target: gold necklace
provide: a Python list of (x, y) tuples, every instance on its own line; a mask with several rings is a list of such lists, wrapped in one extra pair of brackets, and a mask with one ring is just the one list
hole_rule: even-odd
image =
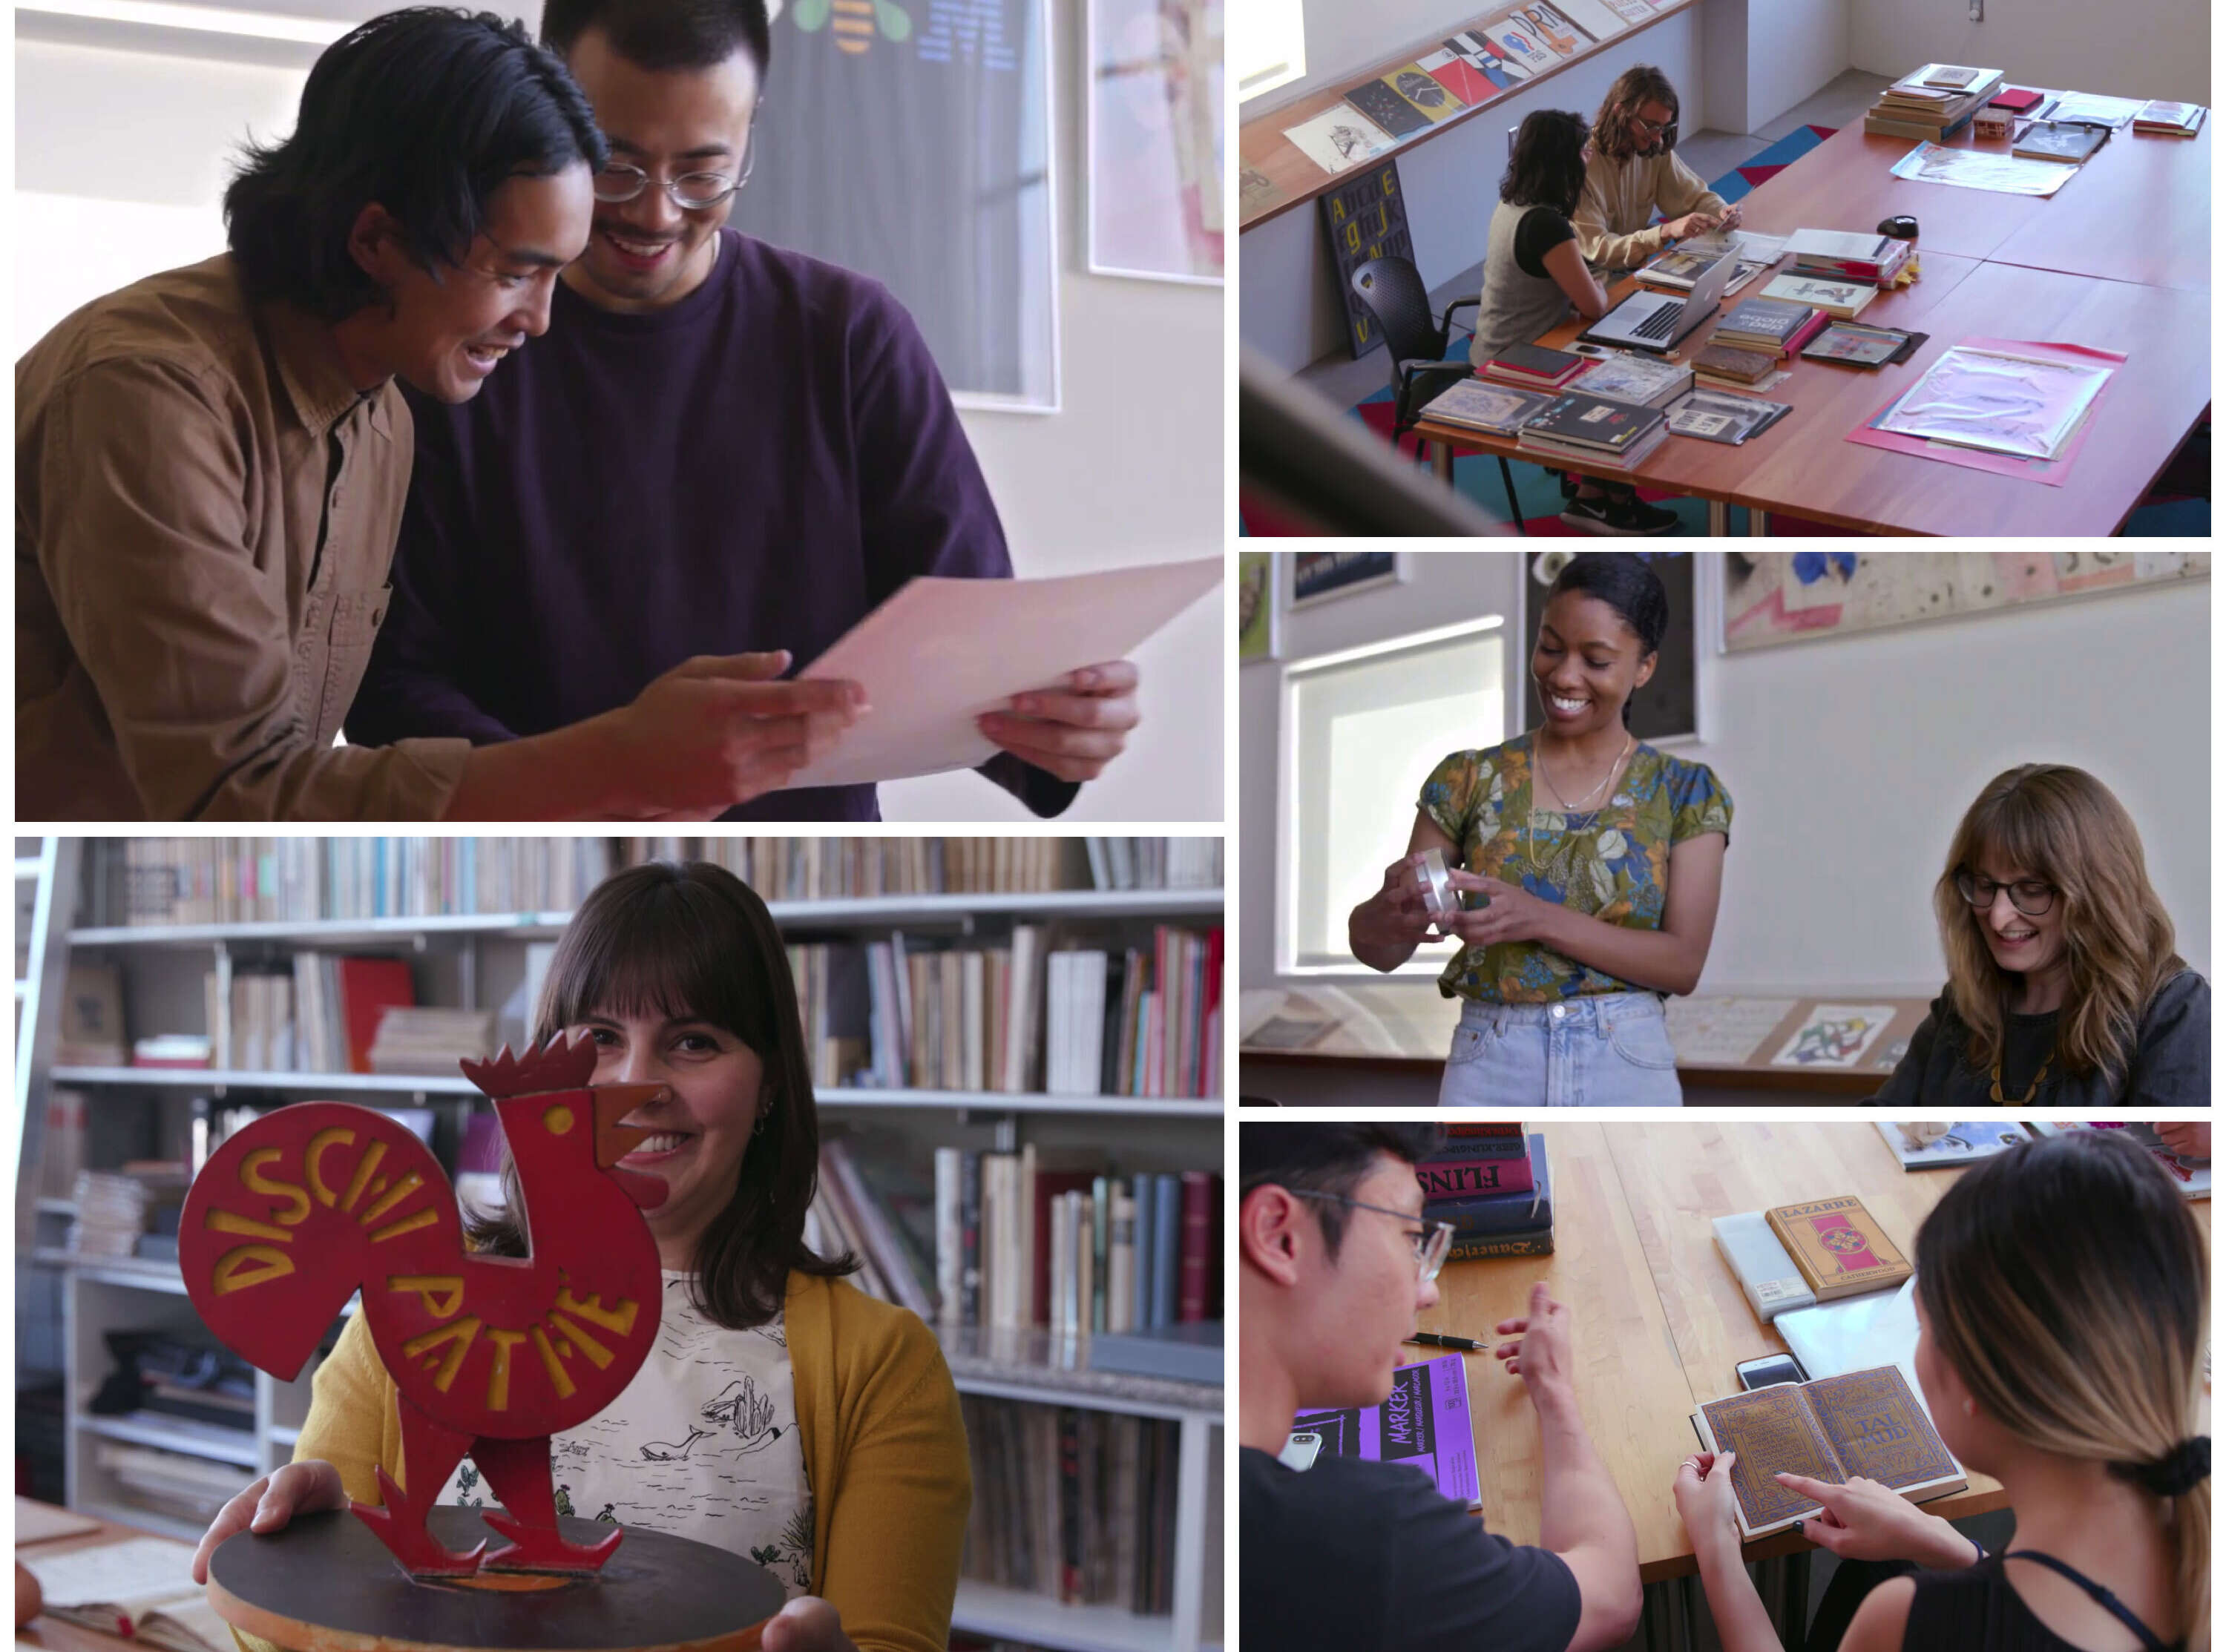
[(2037, 1072), (2025, 1094), (2013, 1099), (2005, 1097), (2002, 1091), (2003, 1053), (1998, 1052), (1992, 1065), (1989, 1099), (1998, 1106), (2024, 1106), (2032, 1104), (2046, 1076), (2051, 1057), (2045, 1056)]
[[(1573, 810), (1546, 769), (1542, 747), (1533, 735), (1533, 747), (1537, 772), (1543, 777), (1561, 805), (1565, 823), (1571, 813), (1583, 812), (1583, 805)], [(1531, 808), (1526, 813), (1525, 832), (1526, 836), (1525, 857), (1533, 874), (1543, 873), (1535, 853), (1536, 785), (1532, 789)], [(1627, 732), (1625, 744), (1600, 784), (1588, 794), (1583, 803), (1590, 804), (1612, 781), (1635, 745), (1635, 737)]]

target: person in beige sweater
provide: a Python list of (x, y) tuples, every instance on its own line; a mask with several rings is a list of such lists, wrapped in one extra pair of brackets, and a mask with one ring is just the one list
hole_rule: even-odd
[[(1606, 95), (1593, 124), (1585, 186), (1572, 222), (1582, 258), (1596, 271), (1632, 270), (1650, 261), (1675, 242), (1714, 230), (1734, 228), (1741, 216), (1674, 154), (1678, 112), (1677, 94), (1663, 72), (1650, 66), (1635, 66), (1620, 75)], [(1650, 219), (1657, 209), (1665, 221), (1650, 227)]]

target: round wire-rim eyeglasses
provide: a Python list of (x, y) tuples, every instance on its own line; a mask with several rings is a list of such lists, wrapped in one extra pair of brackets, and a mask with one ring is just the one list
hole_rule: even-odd
[[(1436, 1277), (1445, 1261), (1455, 1231), (1453, 1224), (1442, 1221), (1425, 1222), (1426, 1230), (1417, 1229), (1409, 1232), (1418, 1270), (1418, 1283), (1428, 1283)], [(1322, 1200), (1394, 1217), (1403, 1223), (1413, 1223), (1425, 1220), (1404, 1211), (1366, 1203), (1343, 1195), (1309, 1190), (1285, 1189), (1295, 1198)]]
[[(665, 181), (659, 185), (676, 206), (684, 211), (704, 211), (716, 207), (734, 195), (748, 182), (755, 160), (754, 130), (747, 138), (741, 175), (732, 177), (719, 172), (693, 172)], [(600, 202), (612, 206), (636, 200), (652, 181), (643, 168), (625, 162), (611, 161), (593, 177), (594, 197)]]

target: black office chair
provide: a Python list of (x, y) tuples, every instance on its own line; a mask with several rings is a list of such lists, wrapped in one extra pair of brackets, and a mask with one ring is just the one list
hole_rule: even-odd
[[(1403, 257), (1385, 255), (1364, 263), (1353, 272), (1351, 283), (1381, 327), (1391, 357), (1395, 403), (1393, 440), (1395, 445), (1417, 423), (1428, 401), (1473, 371), (1467, 362), (1444, 360), (1455, 313), (1479, 303), (1479, 298), (1458, 299), (1441, 317), (1433, 316), (1427, 291), (1414, 263)], [(1518, 532), (1526, 531), (1506, 460), (1503, 455), (1498, 461), (1510, 512)]]

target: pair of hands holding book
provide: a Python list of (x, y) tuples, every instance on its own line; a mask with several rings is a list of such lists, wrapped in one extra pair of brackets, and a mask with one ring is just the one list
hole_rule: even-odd
[[(352, 1505), (336, 1466), (328, 1461), (310, 1459), (287, 1465), (250, 1485), (225, 1505), (200, 1541), (191, 1562), (194, 1582), (207, 1585), (210, 1557), (224, 1541), (245, 1530), (264, 1535), (282, 1529), (296, 1514), (347, 1509)], [(761, 1652), (859, 1652), (843, 1629), (837, 1609), (823, 1598), (807, 1596), (791, 1600), (761, 1627)], [(23, 1598), (22, 1578), (18, 1576), (19, 1628)]]
[[(1962, 1568), (1979, 1558), (1975, 1546), (1943, 1519), (1924, 1513), (1885, 1484), (1857, 1476), (1842, 1485), (1783, 1471), (1774, 1477), (1781, 1486), (1823, 1505), (1822, 1511), (1797, 1526), (1798, 1533), (1839, 1557), (1867, 1560), (1910, 1560), (1936, 1569)], [(1740, 1542), (1732, 1472), (1736, 1452), (1701, 1452), (1685, 1459), (1677, 1471), (1673, 1489), (1676, 1503), (1699, 1554), (1706, 1555), (1713, 1546), (1727, 1546), (1736, 1554)]]

